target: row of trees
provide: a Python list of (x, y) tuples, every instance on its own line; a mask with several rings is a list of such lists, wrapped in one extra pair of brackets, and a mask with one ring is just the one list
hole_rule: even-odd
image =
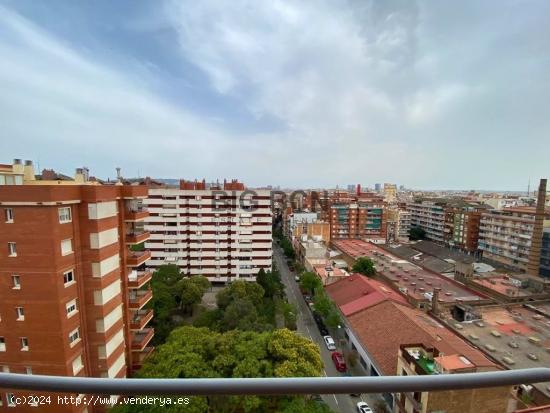
[(336, 306), (326, 293), (318, 276), (312, 272), (303, 272), (300, 278), (300, 287), (303, 292), (306, 292), (313, 296), (313, 303), (314, 310), (322, 316), (327, 326), (331, 328), (335, 328), (342, 323), (339, 311)]

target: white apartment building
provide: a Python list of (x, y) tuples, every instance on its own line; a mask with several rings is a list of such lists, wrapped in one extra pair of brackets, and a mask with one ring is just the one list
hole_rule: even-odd
[(212, 282), (225, 282), (237, 279), (254, 280), (259, 270), (272, 271), (272, 217), (269, 190), (247, 191), (241, 183), (234, 181), (223, 185), (207, 187), (204, 183), (181, 182), (180, 187), (185, 189), (164, 187), (150, 188), (148, 197), (144, 202), (150, 213), (145, 224), (145, 229), (150, 232), (150, 238), (144, 246), (151, 252), (151, 258), (147, 265), (154, 268), (164, 264), (177, 264), (185, 275), (204, 275)]
[[(480, 222), (479, 243), (478, 241), (479, 249), (483, 251), (483, 256), (507, 265), (525, 270), (527, 266), (531, 244), (535, 218), (535, 209), (527, 207), (516, 207), (514, 208), (505, 208), (502, 210), (494, 210), (488, 211), (482, 214)], [(544, 227), (550, 227), (549, 213), (544, 220)]]
[(410, 203), (407, 204), (407, 209), (411, 214), (410, 220), (411, 226), (421, 227), (426, 233), (426, 238), (438, 242), (444, 242), (444, 225), (445, 221), (444, 204), (432, 201), (423, 200)]
[(398, 241), (405, 241), (405, 242), (409, 240), (409, 233), (411, 225), (411, 212), (403, 210), (398, 210), (397, 214), (396, 229), (396, 235)]

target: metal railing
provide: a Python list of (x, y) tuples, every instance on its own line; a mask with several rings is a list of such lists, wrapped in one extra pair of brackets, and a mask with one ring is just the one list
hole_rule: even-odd
[(0, 388), (68, 393), (135, 395), (250, 395), (317, 394), (380, 393), (391, 393), (497, 387), (550, 381), (550, 368), (533, 368), (492, 372), (415, 376), (344, 377), (300, 378), (218, 378), (196, 379), (116, 379), (29, 375), (8, 373), (0, 373)]

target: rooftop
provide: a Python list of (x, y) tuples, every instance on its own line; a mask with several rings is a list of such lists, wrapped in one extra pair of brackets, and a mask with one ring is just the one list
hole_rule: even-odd
[(400, 345), (412, 343), (421, 343), (427, 347), (437, 348), (439, 352), (447, 355), (458, 354), (465, 357), (478, 367), (482, 367), (486, 370), (498, 367), (478, 350), (474, 348), (447, 328), (425, 313), (394, 301), (386, 300), (354, 314), (348, 317), (348, 321), (354, 332), (369, 353), (374, 359), (376, 364), (384, 375), (396, 375), (398, 352)]
[(369, 257), (375, 261), (377, 273), (386, 279), (402, 292), (418, 301), (431, 299), (434, 288), (441, 288), (439, 300), (444, 303), (459, 302), (467, 302), (483, 300), (489, 298), (482, 294), (469, 289), (461, 284), (430, 270), (424, 269), (408, 261), (395, 256), (376, 245), (359, 240), (344, 240), (334, 242), (335, 247), (354, 258), (365, 256)]
[[(448, 325), (475, 345), (494, 358), (509, 369), (518, 369), (550, 366), (550, 318), (521, 305), (517, 305), (506, 308), (490, 306), (477, 308), (483, 319), (472, 322), (458, 322), (451, 318), (447, 318)], [(550, 382), (535, 384), (537, 388), (550, 397)]]
[(386, 300), (394, 301), (407, 306), (407, 301), (403, 296), (379, 281), (370, 279), (360, 274), (354, 273), (352, 275), (329, 285), (326, 288), (327, 293), (340, 309), (344, 316), (349, 316), (376, 304)]

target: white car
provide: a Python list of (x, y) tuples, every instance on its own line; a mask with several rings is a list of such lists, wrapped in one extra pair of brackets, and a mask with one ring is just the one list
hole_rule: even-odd
[(362, 401), (357, 403), (357, 409), (358, 413), (372, 413), (372, 411), (371, 409), (366, 402)]
[(329, 351), (333, 351), (336, 350), (335, 342), (331, 336), (328, 335), (323, 337), (324, 340), (327, 348)]

